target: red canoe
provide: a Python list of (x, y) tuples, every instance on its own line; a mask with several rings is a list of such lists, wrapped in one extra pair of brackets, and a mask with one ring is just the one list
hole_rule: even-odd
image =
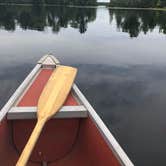
[[(121, 166), (134, 166), (130, 160), (112, 135), (98, 115), (75, 84), (74, 85), (64, 105), (54, 118), (49, 121), (44, 128), (27, 165), (30, 166)], [(0, 112), (0, 165), (5, 166), (14, 166), (16, 163), (33, 129), (36, 122), (36, 108), (39, 97), (54, 68), (59, 64), (59, 61), (51, 55), (45, 55), (38, 63), (5, 105)]]

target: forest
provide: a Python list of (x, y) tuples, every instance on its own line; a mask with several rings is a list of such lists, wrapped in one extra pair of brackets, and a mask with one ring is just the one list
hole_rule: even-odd
[(110, 6), (115, 7), (113, 6), (120, 7), (135, 7), (142, 8), (146, 8), (153, 7), (151, 8), (160, 7), (166, 7), (166, 0), (111, 0), (110, 5)]
[(0, 0), (0, 3), (9, 3), (24, 4), (49, 4), (64, 5), (95, 5), (97, 4), (97, 0)]
[[(108, 5), (109, 3), (103, 3), (99, 2), (96, 0), (0, 0), (0, 3), (4, 3), (11, 4), (9, 3), (24, 4), (37, 4), (35, 5), (44, 4), (48, 4), (65, 5), (78, 5), (82, 6), (91, 5)], [(151, 8), (160, 7), (166, 7), (166, 0), (110, 0), (110, 5), (112, 7), (133, 7), (142, 8), (146, 8), (153, 7)]]

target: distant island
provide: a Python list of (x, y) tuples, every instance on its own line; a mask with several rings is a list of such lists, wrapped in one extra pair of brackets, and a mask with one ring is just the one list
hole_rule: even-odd
[(44, 5), (42, 4), (49, 5), (67, 5), (84, 6), (95, 6), (102, 5), (110, 7), (128, 8), (166, 8), (166, 0), (110, 0), (110, 2), (99, 2), (96, 0), (0, 0), (0, 4), (27, 4)]

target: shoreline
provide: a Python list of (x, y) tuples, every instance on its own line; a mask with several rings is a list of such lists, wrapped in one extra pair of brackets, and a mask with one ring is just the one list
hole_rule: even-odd
[(110, 7), (106, 7), (110, 9), (123, 10), (149, 10), (162, 11), (166, 11), (166, 7), (164, 8), (143, 8), (129, 7), (114, 7), (108, 6)]
[[(104, 7), (109, 9), (118, 10), (145, 10), (150, 11), (148, 10), (161, 11), (166, 11), (166, 7), (162, 8), (145, 8), (129, 7), (116, 7), (108, 6), (108, 3), (99, 3), (96, 5), (83, 6), (77, 5), (66, 5), (50, 4), (39, 4), (39, 6), (63, 6), (77, 8), (95, 8)], [(0, 5), (15, 6), (32, 6), (35, 4), (21, 3), (23, 4), (19, 3), (0, 3)]]

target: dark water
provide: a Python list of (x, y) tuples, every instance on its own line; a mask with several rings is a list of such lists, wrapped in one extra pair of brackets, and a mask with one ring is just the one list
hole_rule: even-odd
[(43, 55), (50, 52), (54, 54), (62, 63), (78, 67), (79, 71), (77, 82), (80, 88), (96, 110), (136, 166), (165, 166), (166, 164), (166, 99), (166, 12), (154, 11), (111, 10), (104, 8), (77, 8), (30, 6), (0, 6), (0, 106), (2, 107), (10, 96), (30, 71), (38, 59)]

